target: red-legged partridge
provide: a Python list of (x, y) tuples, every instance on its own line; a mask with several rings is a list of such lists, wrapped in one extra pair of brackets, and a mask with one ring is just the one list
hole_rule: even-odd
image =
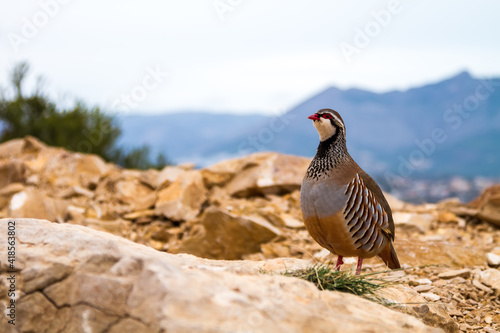
[(360, 274), (363, 258), (370, 258), (377, 255), (392, 269), (400, 268), (400, 264), (392, 243), (394, 239), (394, 224), (391, 209), (381, 190), (374, 180), (358, 166), (347, 151), (345, 126), (341, 117), (336, 111), (329, 109), (323, 109), (308, 117), (313, 123), (319, 134), (320, 140), (317, 152), (308, 169), (302, 183), (300, 199), (305, 225), (312, 238), (322, 246), (338, 256), (336, 267), (338, 271), (343, 263), (342, 257), (358, 257), (358, 262), (356, 274)]

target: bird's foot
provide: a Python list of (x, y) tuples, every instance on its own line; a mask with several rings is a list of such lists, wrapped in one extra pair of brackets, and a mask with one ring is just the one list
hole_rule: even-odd
[(344, 263), (342, 259), (343, 259), (343, 256), (339, 255), (337, 261), (335, 268), (336, 271), (340, 271), (340, 268), (343, 263)]
[(356, 275), (360, 275), (362, 264), (363, 259), (362, 257), (358, 257), (357, 269), (356, 270)]

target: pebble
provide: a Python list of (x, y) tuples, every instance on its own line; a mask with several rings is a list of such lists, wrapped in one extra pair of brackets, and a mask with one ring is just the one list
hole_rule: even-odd
[(415, 287), (414, 286), (414, 290), (420, 293), (425, 292), (426, 292), (430, 291), (433, 287), (433, 286), (428, 284), (426, 285), (419, 285)]
[(432, 284), (432, 281), (430, 279), (426, 278), (421, 278), (423, 279), (416, 279), (408, 281), (408, 283), (411, 287), (412, 286), (428, 285)]
[(459, 311), (455, 309), (451, 309), (453, 310), (449, 310), (448, 313), (451, 316), (463, 317), (463, 314)]
[(425, 292), (420, 294), (422, 296), (427, 300), (430, 301), (436, 301), (440, 300), (440, 296), (436, 294), (429, 292)]
[(486, 259), (489, 266), (491, 267), (495, 267), (500, 266), (500, 255), (498, 255), (494, 253), (487, 253), (486, 255)]
[(473, 285), (477, 288), (488, 293), (493, 293), (493, 290), (486, 286), (477, 280), (475, 278), (473, 281)]
[(398, 271), (392, 271), (388, 273), (387, 274), (388, 277), (395, 278), (401, 278), (405, 276), (407, 274), (402, 270)]
[(452, 281), (449, 281), (456, 285), (457, 284), (462, 284), (467, 282), (467, 280), (461, 277), (456, 277), (450, 280)]
[(458, 222), (458, 218), (454, 213), (447, 211), (441, 211), (438, 216), (438, 218), (439, 222), (446, 223), (456, 223)]
[(452, 270), (443, 272), (439, 274), (438, 275), (439, 278), (444, 279), (451, 279), (457, 277), (467, 278), (470, 277), (471, 273), (471, 270), (469, 269), (463, 269), (459, 270)]
[(460, 331), (464, 331), (467, 332), (470, 327), (471, 326), (465, 323), (461, 324), (459, 326)]

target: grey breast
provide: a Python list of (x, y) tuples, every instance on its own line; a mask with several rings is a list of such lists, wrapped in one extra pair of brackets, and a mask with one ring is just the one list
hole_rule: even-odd
[(306, 178), (303, 181), (301, 189), (301, 194), (300, 198), (302, 211), (304, 215), (304, 218), (315, 216), (319, 218), (325, 218), (333, 215), (345, 209), (347, 198), (345, 195), (346, 186), (335, 184), (331, 179), (324, 177), (320, 177), (317, 179)]

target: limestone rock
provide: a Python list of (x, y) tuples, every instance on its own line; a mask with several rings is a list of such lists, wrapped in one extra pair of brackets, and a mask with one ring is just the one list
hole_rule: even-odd
[(470, 205), (478, 210), (477, 217), (484, 220), (496, 225), (500, 227), (500, 183), (499, 185), (495, 185), (487, 189), (477, 198), (470, 203)]
[(31, 172), (40, 174), (47, 184), (56, 187), (62, 187), (81, 186), (85, 188), (94, 187), (98, 184), (100, 179), (111, 170), (114, 168), (112, 165), (108, 164), (100, 157), (95, 155), (76, 153), (71, 153), (61, 148), (50, 148), (39, 154), (34, 158), (25, 162)]
[(57, 312), (57, 317), (55, 318), (55, 322), (52, 327), (63, 327), (61, 332), (102, 332), (104, 331), (118, 320), (116, 316), (105, 313), (94, 307), (83, 304), (61, 309)]
[[(18, 300), (16, 317), (17, 325), (20, 329), (21, 332), (47, 332), (60, 330), (63, 327), (53, 324), (57, 314), (57, 307), (48, 299), (47, 299), (43, 293), (39, 291), (34, 292), (26, 295)], [(4, 329), (8, 327), (8, 323), (3, 322), (2, 325)]]
[(448, 314), (445, 305), (436, 303), (437, 304), (428, 303), (424, 297), (419, 294), (410, 287), (402, 285), (395, 285), (397, 286), (382, 289), (376, 292), (377, 296), (385, 300), (399, 310), (419, 318), (425, 323), (429, 325), (442, 328), (446, 332), (458, 332), (458, 326)]
[(401, 264), (406, 264), (412, 266), (423, 265), (444, 264), (454, 266), (464, 267), (478, 265), (483, 265), (485, 261), (484, 256), (472, 247), (445, 241), (438, 241), (411, 239), (400, 237), (396, 231), (396, 238), (394, 245), (398, 255)]
[(156, 198), (156, 194), (153, 188), (148, 184), (143, 181), (143, 173), (136, 170), (124, 170), (124, 171), (113, 173), (100, 183), (96, 189), (96, 197), (98, 201), (107, 202), (117, 202), (128, 206), (130, 211), (145, 210), (154, 206)]
[(483, 271), (480, 271), (475, 273), (475, 277), (482, 283), (490, 287), (495, 290), (497, 296), (500, 296), (500, 270), (490, 268)]
[(487, 261), (488, 265), (492, 267), (496, 267), (500, 266), (500, 256), (493, 253), (487, 253), (486, 256)]
[(159, 173), (155, 182), (155, 187), (159, 189), (160, 189), (169, 185), (179, 178), (180, 176), (185, 174), (187, 171), (184, 169), (179, 167), (171, 166), (166, 166), (166, 167), (162, 169)]
[(216, 259), (241, 259), (243, 255), (253, 253), (259, 251), (260, 245), (271, 240), (282, 232), (273, 226), (266, 220), (258, 216), (238, 216), (220, 208), (210, 207), (204, 213), (199, 224), (196, 224), (188, 235), (184, 238), (175, 252), (181, 252), (193, 254), (202, 257)]
[(426, 300), (431, 301), (437, 301), (441, 299), (441, 297), (440, 296), (435, 294), (431, 292), (421, 292), (420, 295), (424, 297)]
[(300, 188), (305, 173), (310, 162), (310, 159), (306, 158), (275, 153), (256, 153), (240, 159), (221, 162), (209, 168), (212, 173), (216, 172), (221, 173), (232, 173), (234, 175), (224, 188), (228, 193), (237, 197), (245, 197), (257, 195), (278, 194), (288, 193)]
[(7, 159), (0, 160), (0, 189), (12, 183), (17, 183), (22, 182), (25, 174), (25, 164), (20, 160), (11, 158)]
[(107, 332), (112, 333), (134, 333), (138, 332), (145, 333), (153, 333), (157, 331), (155, 330), (154, 330), (145, 325), (138, 320), (135, 320), (131, 318), (124, 318), (117, 323), (113, 325), (111, 329)]
[(11, 183), (1, 188), (0, 189), (0, 210), (2, 210), (7, 211), (7, 207), (11, 197), (15, 194), (24, 190), (26, 188), (20, 183), (15, 182), (17, 183)]
[(398, 211), (405, 209), (405, 207), (412, 206), (400, 200), (394, 196), (386, 192), (384, 192), (384, 196), (388, 202), (393, 212)]
[(433, 215), (426, 213), (420, 214), (412, 212), (394, 212), (393, 217), (395, 225), (396, 225), (409, 231), (416, 231), (423, 234), (429, 231), (431, 226), (431, 223), (434, 219)]
[(470, 269), (461, 269), (459, 270), (452, 270), (446, 271), (442, 273), (438, 274), (438, 277), (442, 279), (451, 279), (457, 277), (467, 278), (470, 277), (471, 273)]
[(9, 158), (16, 157), (14, 156), (19, 156), (22, 152), (26, 144), (26, 139), (14, 139), (0, 144), (0, 159)]
[(157, 215), (162, 215), (170, 219), (178, 221), (185, 221), (194, 219), (199, 214), (202, 204), (206, 201), (207, 195), (207, 191), (203, 183), (203, 179), (199, 171), (188, 171), (180, 176), (171, 184), (167, 187), (161, 190), (158, 194), (158, 198), (155, 205), (155, 210)]
[(489, 266), (493, 267), (497, 267), (500, 266), (500, 247), (497, 247), (492, 250), (492, 251), (487, 253), (486, 255), (486, 259)]
[(28, 188), (23, 191), (17, 193), (11, 197), (8, 209), (8, 217), (22, 217), (43, 218), (52, 221), (63, 220), (65, 215), (66, 215), (68, 203), (66, 201), (49, 197), (43, 194), (43, 193), (32, 188)]
[[(320, 291), (309, 282), (279, 275), (264, 275), (260, 272), (267, 263), (228, 262), (205, 260), (186, 255), (175, 255), (159, 252), (112, 235), (75, 225), (51, 223), (39, 220), (21, 219), (16, 223), (18, 263), (17, 281), (21, 282), (31, 266), (31, 276), (51, 274), (49, 268), (57, 263), (71, 266), (71, 273), (59, 281), (52, 282), (41, 290), (26, 292), (22, 283), (18, 284), (22, 296), (17, 300), (18, 326), (21, 331), (51, 332), (84, 330), (94, 332), (158, 332), (162, 331), (183, 332), (225, 332), (248, 331), (283, 332), (321, 331), (336, 332), (438, 332), (442, 330), (425, 326), (414, 317), (393, 311), (383, 306), (349, 294)], [(7, 249), (5, 237), (0, 237), (0, 257), (5, 258)], [(4, 316), (0, 316), (0, 331), (8, 331), (9, 325)], [(0, 295), (1, 310), (5, 310), (6, 292)], [(7, 220), (0, 220), (0, 228), (5, 233)], [(44, 268), (38, 271), (34, 263), (45, 263)], [(0, 273), (6, 273), (3, 265)], [(281, 259), (282, 270), (286, 268)]]
[(414, 286), (414, 290), (421, 294), (425, 297), (426, 296), (422, 294), (430, 291), (433, 287), (432, 285), (419, 285), (415, 287)]

